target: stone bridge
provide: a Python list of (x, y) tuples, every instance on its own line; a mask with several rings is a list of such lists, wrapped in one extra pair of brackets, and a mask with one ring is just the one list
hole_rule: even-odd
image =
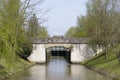
[(37, 44), (57, 44), (55, 43), (60, 44), (84, 44), (88, 43), (88, 40), (90, 39), (86, 38), (72, 38), (58, 37), (53, 37), (51, 38), (33, 38), (31, 39), (32, 43)]
[[(95, 55), (94, 51), (87, 45), (88, 43), (88, 39), (86, 38), (73, 38), (57, 37), (53, 37), (51, 38), (32, 38), (31, 41), (33, 45), (33, 49), (31, 55), (27, 58), (32, 62), (41, 63), (45, 63), (49, 61), (50, 57), (51, 56), (52, 56), (51, 50), (52, 51), (57, 51), (61, 52), (59, 51), (65, 52), (63, 53), (65, 54), (61, 53), (58, 54), (63, 56), (64, 54), (64, 57), (72, 63), (79, 63), (90, 58), (91, 57)], [(62, 49), (57, 49), (60, 48)], [(54, 53), (53, 55), (55, 55)]]

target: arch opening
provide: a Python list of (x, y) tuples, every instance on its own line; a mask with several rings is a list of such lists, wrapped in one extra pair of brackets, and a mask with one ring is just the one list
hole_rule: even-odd
[(67, 62), (69, 62), (70, 64), (71, 60), (71, 49), (69, 48), (63, 47), (65, 46), (51, 46), (53, 47), (46, 48), (46, 60), (48, 63), (51, 59), (52, 58), (65, 58)]

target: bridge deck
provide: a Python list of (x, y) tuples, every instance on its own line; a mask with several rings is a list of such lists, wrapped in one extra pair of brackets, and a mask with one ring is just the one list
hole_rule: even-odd
[(84, 44), (88, 43), (88, 40), (90, 39), (86, 38), (32, 38), (31, 41), (32, 43), (37, 44)]

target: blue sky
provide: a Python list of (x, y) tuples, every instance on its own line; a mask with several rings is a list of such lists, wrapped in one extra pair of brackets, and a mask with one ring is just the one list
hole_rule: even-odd
[(48, 21), (45, 23), (43, 24), (48, 27), (47, 29), (50, 35), (50, 36), (57, 35), (64, 35), (67, 30), (72, 26), (75, 26), (77, 22), (77, 16), (85, 15), (86, 13), (86, 2), (89, 0), (46, 0), (37, 8), (44, 8), (42, 9), (46, 10), (50, 9), (50, 11), (44, 16), (48, 18)]

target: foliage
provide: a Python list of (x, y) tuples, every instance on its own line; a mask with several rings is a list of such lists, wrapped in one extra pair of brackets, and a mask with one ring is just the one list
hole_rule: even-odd
[(84, 27), (88, 24), (86, 24), (86, 20), (87, 20), (85, 16), (82, 16), (77, 18), (77, 23), (76, 30), (74, 34), (75, 37), (87, 37), (86, 32), (85, 33), (86, 27)]
[(38, 29), (39, 25), (38, 20), (35, 14), (33, 14), (33, 15), (30, 19), (28, 23), (29, 27), (28, 25), (28, 35), (31, 37), (36, 37), (38, 34)]
[[(92, 47), (94, 48), (98, 46), (102, 46), (105, 51), (105, 58), (109, 57), (107, 56), (108, 52), (108, 48), (112, 46), (114, 49), (120, 42), (120, 36), (119, 38), (120, 34), (120, 0), (89, 0), (86, 5), (87, 9), (87, 14), (84, 16), (78, 17), (77, 21), (76, 30), (74, 31), (74, 35), (70, 36), (73, 37), (86, 37), (90, 38), (90, 43), (94, 45)], [(118, 54), (118, 52), (116, 51), (113, 53)], [(68, 33), (66, 34), (68, 34), (72, 33), (70, 32)]]
[[(91, 59), (83, 63), (84, 65), (88, 67), (96, 70), (97, 71), (107, 75), (108, 76), (110, 76), (116, 80), (119, 80), (120, 78), (120, 66), (118, 62), (118, 58), (117, 60), (115, 53), (114, 55), (114, 50), (112, 47), (108, 50), (108, 54), (109, 56), (106, 60), (104, 57), (104, 52), (103, 52)], [(119, 48), (120, 48), (120, 46), (119, 44), (116, 48), (116, 49)]]
[[(15, 54), (17, 50), (19, 42), (18, 44), (17, 40), (19, 40), (19, 36), (18, 35), (19, 33), (22, 29), (21, 19), (19, 18), (21, 18), (21, 14), (19, 13), (20, 9), (20, 0), (12, 1), (14, 0), (9, 0), (7, 1), (1, 0), (0, 11), (0, 17), (1, 21), (0, 26), (1, 30), (0, 28), (0, 36), (1, 40), (0, 38), (1, 53), (0, 51), (2, 58), (7, 58), (9, 63), (11, 63), (13, 65), (12, 63), (14, 62), (12, 61), (16, 59), (16, 54)], [(16, 5), (11, 5), (14, 4)], [(13, 67), (12, 65), (11, 67)]]
[[(5, 72), (13, 72), (13, 71), (18, 69), (15, 69), (25, 65), (29, 63), (27, 63), (20, 58), (21, 57), (25, 59), (28, 59), (26, 58), (30, 55), (32, 48), (32, 46), (30, 42), (30, 38), (28, 34), (27, 33), (26, 28), (26, 24), (25, 24), (27, 21), (29, 14), (28, 8), (33, 7), (29, 5), (31, 0), (21, 0), (23, 1), (19, 0), (0, 0), (0, 66), (3, 66), (5, 69), (5, 71), (3, 70)], [(46, 34), (42, 35), (45, 36), (46, 36)], [(0, 73), (2, 71), (1, 69)], [(46, 32), (47, 34), (47, 31)]]
[(77, 20), (77, 26), (73, 27), (70, 27), (66, 33), (65, 36), (68, 37), (86, 37), (85, 29), (84, 28), (86, 27), (84, 27), (86, 24), (85, 20), (87, 19), (83, 16), (82, 17), (78, 17)]
[(29, 37), (39, 37), (44, 38), (49, 36), (47, 31), (46, 28), (41, 26), (41, 23), (40, 25), (36, 15), (34, 13), (33, 15), (30, 19), (28, 23), (28, 28), (27, 32)]
[(120, 14), (120, 11), (118, 9), (120, 6), (119, 7), (120, 1), (118, 0), (97, 0), (99, 1), (94, 0), (90, 0), (87, 5), (88, 13), (87, 12), (88, 22), (88, 27), (90, 27), (91, 31), (91, 33), (88, 29), (86, 32), (87, 32), (87, 35), (88, 33), (90, 38), (91, 36), (91, 42), (93, 43), (97, 43), (97, 45), (102, 45), (106, 52), (105, 53), (105, 58), (107, 58), (108, 48), (109, 45), (115, 45), (117, 43), (118, 45), (120, 38), (119, 40), (119, 36), (120, 32), (119, 33), (120, 28), (119, 24), (120, 16), (119, 18)]
[(76, 31), (76, 27), (70, 27), (66, 33), (65, 36), (68, 37), (74, 37), (75, 31)]
[(49, 37), (49, 36), (48, 32), (46, 28), (41, 26), (38, 30), (40, 30), (38, 32), (38, 36), (36, 37), (45, 38)]

